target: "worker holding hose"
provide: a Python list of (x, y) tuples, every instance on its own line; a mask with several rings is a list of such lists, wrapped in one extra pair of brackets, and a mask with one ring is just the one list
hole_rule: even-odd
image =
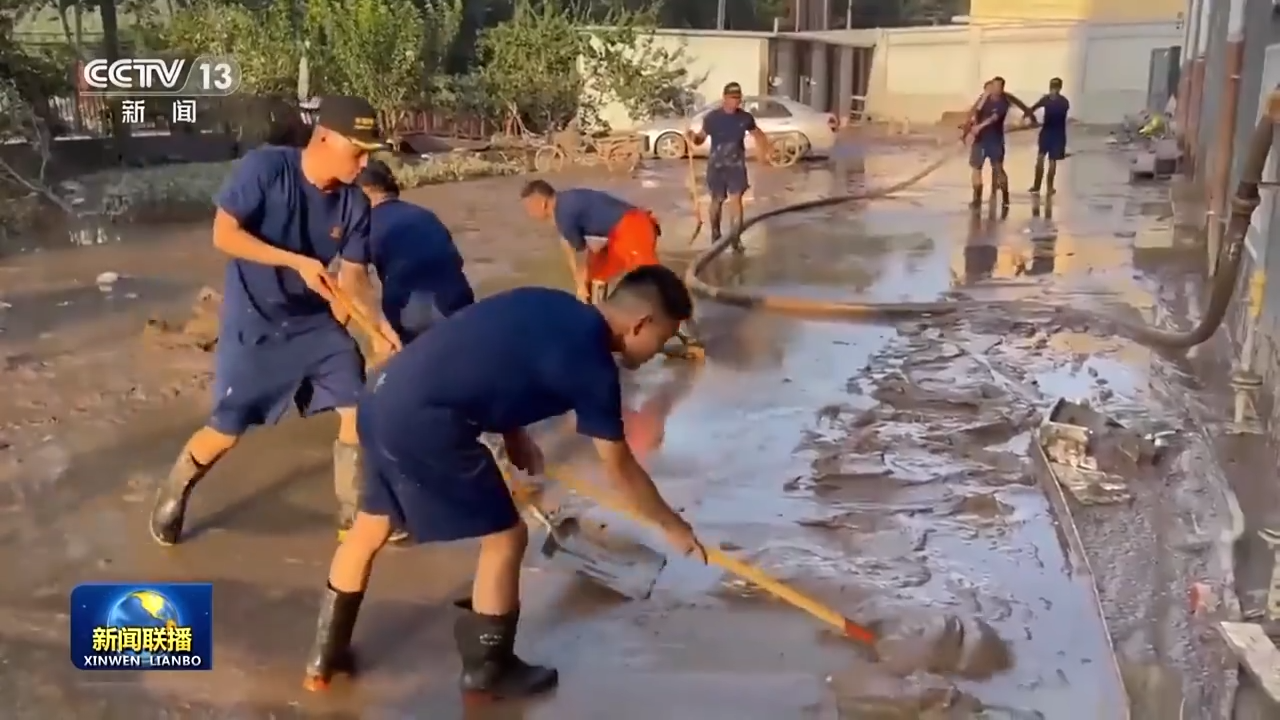
[[(1030, 192), (1038, 195), (1041, 189), (1042, 180), (1046, 181), (1045, 190), (1049, 196), (1055, 193), (1054, 185), (1057, 162), (1066, 158), (1067, 132), (1067, 121), (1070, 108), (1069, 100), (1061, 93), (1063, 81), (1055, 77), (1050, 80), (1048, 93), (1041, 97), (1030, 109), (1031, 114), (1039, 109), (1043, 109), (1043, 121), (1039, 132), (1037, 155), (1034, 172), (1034, 180)], [(1048, 163), (1047, 178), (1045, 172), (1045, 161), (1047, 157)]]
[(729, 202), (730, 218), (730, 230), (734, 252), (743, 254), (744, 248), (739, 234), (744, 216), (743, 195), (750, 186), (746, 163), (745, 138), (749, 133), (753, 138), (758, 159), (765, 160), (771, 155), (771, 146), (767, 135), (758, 127), (752, 114), (741, 107), (742, 89), (738, 83), (732, 81), (723, 88), (722, 107), (710, 111), (704, 116), (700, 131), (688, 130), (687, 138), (691, 146), (701, 145), (708, 137), (711, 141), (708, 159), (706, 182), (710, 197), (709, 218), (713, 243), (721, 238), (721, 217), (725, 202)]
[(530, 474), (542, 473), (543, 455), (526, 430), (529, 425), (573, 411), (579, 433), (592, 438), (609, 477), (629, 507), (661, 529), (674, 550), (705, 562), (708, 556), (687, 522), (667, 503), (625, 442), (619, 364), (635, 369), (656, 355), (691, 313), (691, 296), (678, 274), (657, 264), (627, 272), (604, 302), (588, 306), (563, 291), (546, 288), (517, 288), (482, 300), (441, 323), (390, 358), (380, 378), (359, 402), (360, 439), (370, 472), (355, 523), (333, 556), (304, 684), (310, 690), (323, 690), (334, 673), (352, 670), (351, 637), (375, 559), (394, 528), (403, 528), (417, 543), (479, 538), (479, 554), (470, 598), (457, 604), (465, 612), (455, 623), (454, 636), (461, 661), (460, 687), (466, 700), (514, 699), (545, 692), (559, 684), (556, 669), (526, 663), (514, 653), (520, 609), (519, 583), (529, 535), (492, 453), (480, 442), (481, 432), (502, 433), (507, 457), (514, 466)]
[[(607, 294), (609, 285), (627, 272), (641, 266), (659, 264), (657, 245), (662, 229), (653, 214), (608, 193), (592, 189), (576, 188), (557, 191), (544, 180), (532, 180), (521, 190), (521, 200), (527, 213), (537, 221), (552, 221), (564, 242), (563, 246), (577, 296), (584, 302), (597, 303)], [(677, 336), (687, 346), (697, 345), (689, 334), (681, 330)], [(592, 248), (590, 238), (604, 238), (604, 246)]]
[(983, 194), (983, 165), (989, 162), (991, 166), (993, 195), (998, 191), (1003, 206), (1007, 207), (1010, 202), (1007, 176), (1003, 166), (1005, 155), (1005, 122), (1010, 107), (1015, 106), (1022, 110), (1026, 117), (1034, 119), (1029, 107), (1015, 96), (1004, 92), (1005, 82), (1002, 77), (996, 77), (984, 85), (984, 92), (972, 108), (967, 127), (967, 134), (973, 135), (969, 161), (972, 173), (973, 197), (969, 207), (976, 209), (982, 206)]
[(217, 195), (212, 235), (214, 246), (228, 255), (214, 374), (214, 406), (209, 421), (189, 439), (166, 478), (159, 485), (150, 519), (150, 533), (160, 545), (179, 543), (189, 496), (196, 485), (249, 428), (278, 421), (292, 403), (305, 415), (336, 408), (340, 424), (334, 450), (335, 488), (342, 504), (353, 502), (341, 478), (354, 476), (355, 453), (346, 451), (357, 443), (355, 405), (364, 384), (364, 361), (356, 341), (344, 330), (329, 263), (363, 241), (369, 230), (369, 203), (362, 193), (351, 185), (373, 149), (383, 147), (374, 110), (364, 98), (332, 97), (323, 99), (316, 128), (304, 148), (266, 146), (253, 150), (239, 161)]

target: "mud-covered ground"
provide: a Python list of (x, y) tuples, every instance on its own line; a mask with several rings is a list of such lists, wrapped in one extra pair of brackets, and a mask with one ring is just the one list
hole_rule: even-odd
[[(540, 703), (467, 717), (768, 718), (1119, 717), (1123, 696), (1113, 643), (1129, 680), (1183, 694), (1186, 718), (1219, 718), (1235, 684), (1206, 620), (1193, 618), (1185, 597), (1191, 582), (1230, 583), (1219, 540), (1232, 522), (1209, 438), (1219, 429), (1216, 397), (1205, 395), (1190, 366), (1061, 314), (985, 311), (885, 326), (803, 322), (708, 305), (699, 308), (710, 356), (705, 367), (656, 363), (636, 375), (636, 401), (675, 383), (680, 397), (651, 465), (659, 482), (710, 542), (743, 554), (862, 620), (952, 614), (989, 620), (1013, 649), (1014, 668), (993, 678), (897, 677), (809, 619), (710, 569), (673, 559), (651, 600), (623, 604), (536, 561), (527, 581), (522, 652), (561, 668), (563, 688)], [(468, 584), (469, 544), (398, 551), (381, 560), (356, 638), (369, 667), (361, 681), (316, 698), (300, 690), (300, 672), (332, 544), (329, 457), (332, 418), (295, 421), (253, 435), (202, 484), (194, 502), (188, 543), (169, 551), (152, 545), (144, 527), (152, 487), (208, 405), (209, 355), (200, 345), (210, 318), (197, 317), (189, 335), (146, 326), (149, 317), (182, 326), (201, 287), (218, 287), (220, 265), (203, 226), (127, 229), (85, 248), (52, 238), (0, 259), (0, 560), (10, 579), (0, 590), (0, 692), (18, 717), (458, 717), (448, 601)], [(748, 235), (748, 256), (713, 267), (713, 279), (815, 297), (929, 301), (948, 293), (978, 300), (1026, 298), (1174, 323), (1196, 316), (1198, 285), (1183, 263), (1167, 263), (1170, 213), (1163, 189), (1127, 186), (1125, 163), (1098, 145), (1067, 161), (1051, 211), (1019, 194), (1007, 219), (967, 212), (967, 169), (954, 162), (900, 199), (782, 217)], [(67, 661), (66, 596), (79, 581), (207, 580), (216, 583), (216, 662), (212, 673), (78, 674)], [(1134, 481), (1131, 505), (1074, 509), (1095, 578), (1067, 561), (1048, 502), (1026, 462), (1029, 434), (1053, 399), (1085, 399), (1127, 423), (1179, 430), (1178, 450), (1167, 470)], [(528, 227), (516, 203), (520, 179), (504, 178), (415, 190), (406, 197), (434, 208), (454, 230), (474, 281), (483, 289), (566, 280), (550, 229)], [(822, 167), (760, 171), (751, 209), (812, 198), (910, 173), (930, 150), (873, 147), (864, 179)], [(692, 222), (683, 164), (641, 170), (632, 180), (593, 174), (555, 180), (602, 186), (655, 209), (664, 223), (664, 249), (674, 263), (687, 259)], [(1014, 189), (1026, 185), (1031, 157), (1020, 147), (1009, 152)], [(1161, 719), (1174, 716), (1150, 699), (1142, 707)]]

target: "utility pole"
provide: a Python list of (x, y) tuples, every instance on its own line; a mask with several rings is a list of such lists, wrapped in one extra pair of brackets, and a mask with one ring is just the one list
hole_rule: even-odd
[(718, 30), (725, 30), (726, 28), (727, 0), (718, 0), (717, 13), (717, 22), (716, 26)]

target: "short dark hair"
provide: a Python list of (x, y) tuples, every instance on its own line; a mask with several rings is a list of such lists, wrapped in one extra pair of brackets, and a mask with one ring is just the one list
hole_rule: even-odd
[(609, 297), (610, 302), (616, 299), (640, 301), (647, 304), (670, 319), (680, 322), (688, 321), (692, 315), (692, 300), (689, 290), (679, 275), (674, 271), (662, 265), (645, 265), (633, 269), (625, 274), (618, 282)]
[(1056, 87), (1061, 88), (1063, 84), (1062, 78), (1054, 77), (1049, 82), (1049, 87)]
[(393, 196), (398, 196), (401, 189), (391, 168), (384, 161), (370, 158), (355, 180), (355, 184), (359, 187), (369, 187)]
[(545, 198), (550, 198), (554, 197), (556, 193), (554, 188), (547, 182), (539, 179), (535, 179), (525, 184), (520, 193), (520, 197), (524, 199), (534, 195)]

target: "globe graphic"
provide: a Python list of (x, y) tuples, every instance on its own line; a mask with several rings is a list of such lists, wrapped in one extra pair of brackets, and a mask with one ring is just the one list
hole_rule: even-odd
[[(120, 599), (110, 611), (107, 620), (108, 627), (133, 627), (144, 628), (177, 627), (182, 625), (181, 617), (174, 603), (161, 593), (149, 590), (130, 592)], [(150, 653), (142, 652), (138, 654), (146, 657)], [(126, 652), (134, 654), (131, 650)]]

